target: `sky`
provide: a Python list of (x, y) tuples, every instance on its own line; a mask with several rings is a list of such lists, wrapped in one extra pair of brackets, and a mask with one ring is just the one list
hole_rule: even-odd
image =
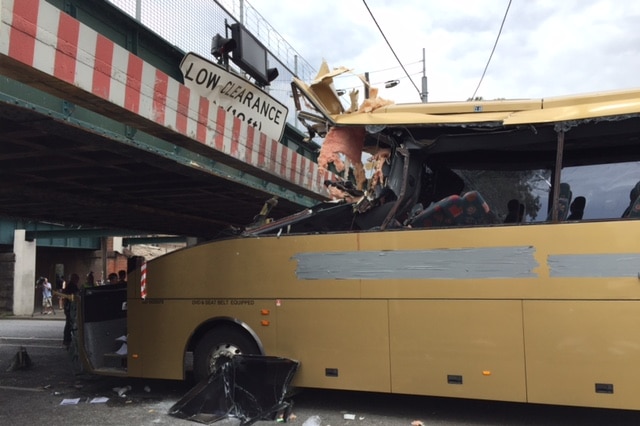
[[(482, 82), (478, 88), (510, 0), (277, 0), (247, 0), (279, 34), (310, 64), (317, 69), (324, 58), (331, 68), (345, 66), (357, 74), (368, 72), (372, 86), (380, 88), (379, 96), (400, 103), (420, 102), (424, 47), (428, 101), (465, 101), (475, 95), (487, 100), (503, 98), (514, 99), (551, 97), (640, 87), (640, 2), (622, 0), (512, 0), (500, 37)], [(335, 88), (361, 87), (355, 76), (335, 78)], [(406, 75), (369, 13), (367, 5), (411, 79)], [(384, 83), (391, 80), (400, 80), (396, 87), (385, 89)]]

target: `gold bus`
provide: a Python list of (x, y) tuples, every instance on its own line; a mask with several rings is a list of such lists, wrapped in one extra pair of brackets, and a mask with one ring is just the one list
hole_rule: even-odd
[[(89, 370), (99, 374), (181, 380), (192, 369), (196, 378), (206, 377), (221, 363), (238, 353), (280, 356), (301, 361), (293, 383), (299, 387), (337, 389), (580, 406), (640, 409), (640, 226), (640, 156), (640, 90), (534, 100), (510, 100), (402, 105), (378, 105), (366, 112), (344, 109), (331, 89), (330, 78), (310, 85), (294, 80), (300, 118), (312, 132), (336, 139), (337, 152), (369, 152), (372, 167), (354, 180), (325, 182), (337, 197), (294, 215), (247, 227), (241, 234), (178, 250), (147, 262), (142, 271), (131, 273), (127, 289), (106, 286), (86, 290), (81, 298), (80, 353)], [(126, 352), (121, 346), (116, 337), (127, 335)]]

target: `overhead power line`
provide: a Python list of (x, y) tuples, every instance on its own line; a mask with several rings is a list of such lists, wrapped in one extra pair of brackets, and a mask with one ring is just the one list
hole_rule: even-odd
[(367, 4), (366, 0), (363, 0), (363, 2), (372, 19), (376, 25), (380, 33), (390, 49), (400, 66), (403, 70), (409, 79), (420, 96), (421, 92), (417, 87), (411, 78), (410, 78), (408, 73), (401, 61), (400, 61), (393, 48), (389, 42), (374, 16)]
[(475, 99), (477, 93), (485, 75), (494, 53), (503, 29), (504, 24), (506, 20), (511, 4), (511, 0), (509, 0), (502, 22), (490, 55), (481, 77), (475, 90), (471, 98), (471, 99)]
[[(375, 70), (369, 71), (368, 70), (369, 74), (374, 74), (397, 70), (399, 68), (403, 68), (400, 66), (396, 66), (394, 67), (390, 67), (382, 69)], [(342, 74), (335, 77), (333, 78), (335, 79), (351, 77), (351, 75), (349, 74)], [(409, 66), (417, 64), (421, 64), (424, 62), (421, 60), (417, 60), (419, 61), (412, 62), (404, 65)], [(402, 78), (407, 78), (405, 77), (399, 77)], [(412, 74), (410, 75), (416, 75), (414, 74), (416, 73)], [(420, 73), (422, 72), (421, 70)]]

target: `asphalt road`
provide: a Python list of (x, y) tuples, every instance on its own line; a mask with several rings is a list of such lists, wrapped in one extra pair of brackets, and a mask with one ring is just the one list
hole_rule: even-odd
[[(113, 378), (74, 373), (67, 353), (62, 346), (63, 321), (37, 316), (36, 319), (0, 319), (0, 424), (13, 426), (28, 425), (66, 426), (75, 425), (194, 425), (200, 424), (168, 415), (169, 408), (190, 390), (190, 386), (184, 382), (154, 380)], [(640, 412), (522, 404), (336, 391), (304, 390), (292, 397), (294, 417), (287, 423), (300, 426), (313, 415), (320, 416), (322, 426), (409, 426), (416, 420), (425, 425), (502, 425), (517, 426), (532, 425), (640, 425)], [(13, 360), (20, 347), (25, 347), (32, 362), (31, 368), (9, 371)], [(223, 426), (238, 425), (240, 420), (228, 419), (213, 424)], [(131, 386), (122, 398), (112, 388)], [(96, 396), (109, 398), (105, 403), (90, 403)], [(60, 405), (64, 400), (79, 398), (78, 404)], [(260, 421), (254, 424), (259, 426), (279, 424), (274, 421)], [(354, 419), (345, 419), (345, 415), (353, 415)]]

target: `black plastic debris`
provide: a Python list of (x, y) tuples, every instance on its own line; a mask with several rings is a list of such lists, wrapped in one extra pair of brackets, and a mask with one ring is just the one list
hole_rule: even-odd
[(199, 383), (169, 409), (169, 414), (175, 417), (208, 424), (230, 417), (239, 418), (241, 426), (250, 425), (260, 420), (275, 420), (279, 413), (286, 422), (292, 407), (292, 402), (287, 400), (289, 385), (299, 366), (299, 362), (287, 358), (253, 355), (236, 355), (208, 378)]
[(7, 370), (8, 372), (11, 371), (23, 370), (32, 367), (32, 362), (30, 356), (29, 356), (25, 347), (20, 347), (19, 349), (13, 358), (11, 364)]

